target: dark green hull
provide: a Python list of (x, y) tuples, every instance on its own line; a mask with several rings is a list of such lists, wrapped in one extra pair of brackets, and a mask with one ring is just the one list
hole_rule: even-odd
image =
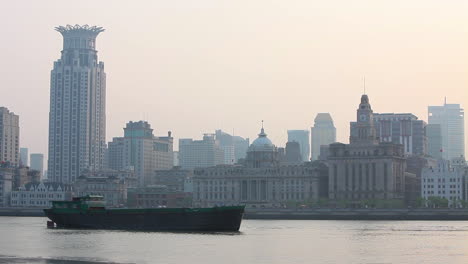
[(244, 206), (229, 206), (225, 207), (201, 208), (169, 208), (147, 209), (125, 209), (79, 210), (61, 209), (53, 208), (44, 210), (47, 217), (59, 227), (64, 228), (110, 229), (131, 230), (172, 231), (227, 231), (231, 232), (239, 230), (244, 212)]

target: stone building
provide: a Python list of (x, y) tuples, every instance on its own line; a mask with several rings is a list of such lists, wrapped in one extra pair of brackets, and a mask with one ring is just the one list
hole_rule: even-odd
[(327, 163), (329, 168), (329, 198), (337, 200), (343, 200), (390, 199), (403, 199), (405, 194), (405, 176), (406, 164), (403, 145), (378, 141), (374, 124), (373, 112), (367, 95), (362, 95), (360, 104), (357, 110), (357, 121), (351, 129), (350, 144), (334, 143), (329, 146), (329, 154)]
[(61, 201), (70, 200), (72, 196), (72, 190), (71, 186), (58, 183), (46, 182), (37, 182), (33, 183), (29, 183), (25, 185), (20, 187), (16, 190), (11, 192), (11, 207), (29, 207), (50, 208), (52, 205), (52, 201)]
[(104, 170), (94, 172), (88, 171), (81, 175), (73, 185), (74, 193), (75, 196), (97, 195), (103, 196), (107, 207), (121, 207), (125, 205), (127, 201), (127, 189), (137, 186), (136, 179), (132, 171)]
[(262, 128), (258, 138), (251, 144), (247, 153), (247, 158), (244, 165), (221, 165), (212, 167), (195, 169), (193, 179), (193, 198), (194, 206), (211, 206), (223, 204), (244, 204), (254, 207), (265, 207), (280, 206), (292, 201), (301, 202), (316, 200), (327, 195), (327, 167), (321, 162), (309, 162), (298, 165), (280, 165), (278, 150), (268, 138), (263, 128)]

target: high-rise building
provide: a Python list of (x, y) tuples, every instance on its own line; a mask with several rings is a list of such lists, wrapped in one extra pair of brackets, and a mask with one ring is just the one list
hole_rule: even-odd
[(436, 158), (441, 159), (442, 157), (442, 136), (441, 125), (439, 124), (428, 124), (426, 127), (426, 133), (428, 144), (428, 155), (433, 157)]
[[(427, 139), (425, 129), (427, 123), (419, 119), (414, 115), (410, 113), (374, 113), (373, 115), (377, 138), (378, 138), (380, 142), (390, 142), (404, 145), (404, 150), (406, 155), (427, 155)], [(351, 122), (351, 130), (355, 129), (357, 122)]]
[(29, 165), (29, 161), (28, 148), (20, 148), (20, 166), (28, 167)]
[(459, 104), (449, 104), (445, 103), (441, 106), (428, 106), (428, 120), (429, 124), (438, 124), (441, 126), (442, 144), (442, 157), (447, 160), (451, 160), (453, 158), (457, 158), (465, 154), (464, 129), (464, 111)]
[(289, 130), (287, 131), (288, 135), (288, 142), (295, 142), (299, 143), (300, 147), (300, 151), (302, 162), (309, 161), (310, 153), (310, 142), (309, 137), (310, 139), (310, 134), (308, 130)]
[(314, 121), (314, 125), (311, 129), (312, 147), (312, 160), (319, 160), (321, 146), (328, 145), (332, 143), (336, 142), (336, 129), (334, 126), (333, 119), (329, 113), (318, 113)]
[(44, 155), (39, 153), (32, 153), (30, 156), (30, 169), (33, 170), (39, 171), (42, 176), (43, 174), (43, 170), (44, 170), (43, 166), (44, 160)]
[(184, 169), (188, 169), (209, 167), (218, 165), (224, 163), (224, 152), (219, 143), (219, 141), (215, 140), (215, 135), (211, 134), (204, 134), (203, 138), (202, 140), (184, 139), (179, 139), (179, 158), (180, 166)]
[(247, 150), (249, 146), (249, 138), (245, 139), (241, 137), (237, 136), (233, 136), (220, 130), (215, 130), (215, 140), (219, 141), (220, 146), (223, 150), (224, 154), (224, 164), (233, 164), (237, 163), (241, 159), (246, 157)]
[(144, 121), (137, 122), (129, 122), (124, 129), (124, 137), (115, 137), (108, 145), (108, 151), (109, 167), (114, 170), (127, 170), (133, 168), (140, 187), (146, 186), (149, 178), (153, 175), (155, 170), (162, 169), (172, 169), (174, 160), (173, 147), (173, 139), (170, 131), (167, 137), (157, 137), (153, 135), (153, 130), (148, 122)]
[(105, 138), (106, 126), (105, 114), (106, 82), (106, 76), (104, 70), (104, 63), (98, 61), (96, 46), (96, 36), (105, 29), (96, 26), (90, 27), (86, 25), (82, 26), (77, 25), (73, 26), (67, 25), (66, 27), (60, 26), (55, 29), (63, 35), (63, 48), (60, 59), (54, 62), (53, 70), (51, 72), (51, 82), (49, 122), (48, 178), (53, 181), (66, 184), (73, 183), (83, 170), (98, 170), (103, 167), (106, 142)]
[(14, 167), (20, 165), (19, 146), (19, 135), (20, 131), (19, 124), (19, 116), (10, 111), (4, 107), (0, 107), (0, 163), (9, 163), (9, 165)]
[(285, 152), (285, 159), (287, 163), (299, 163), (303, 162), (303, 161), (300, 149), (300, 144), (297, 142), (295, 141), (291, 141), (293, 142), (288, 142), (286, 143)]

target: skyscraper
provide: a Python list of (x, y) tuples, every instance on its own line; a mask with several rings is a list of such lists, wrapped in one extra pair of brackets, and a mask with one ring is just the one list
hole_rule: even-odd
[(99, 27), (90, 27), (86, 25), (82, 26), (77, 25), (73, 26), (67, 25), (66, 27), (60, 26), (55, 29), (63, 35), (63, 48), (60, 59), (54, 62), (53, 70), (51, 72), (51, 82), (49, 124), (49, 133), (48, 178), (53, 181), (69, 184), (75, 181), (84, 169), (93, 170), (101, 169), (104, 161), (105, 147), (105, 132), (106, 128), (105, 115), (105, 104), (106, 78), (104, 70), (104, 63), (98, 61), (96, 46), (96, 36), (105, 29)]
[(29, 165), (29, 161), (28, 148), (20, 148), (20, 166), (28, 167)]
[(247, 150), (249, 146), (249, 138), (245, 139), (239, 136), (233, 136), (221, 130), (215, 130), (215, 138), (219, 143), (220, 147), (224, 150), (224, 160), (223, 164), (232, 164), (237, 163), (240, 159), (244, 159), (246, 156)]
[(428, 106), (428, 120), (429, 124), (438, 124), (441, 126), (442, 144), (442, 158), (449, 160), (465, 155), (464, 134), (464, 111), (459, 104), (449, 104), (445, 103), (441, 106)]
[(30, 156), (30, 169), (35, 170), (40, 172), (41, 176), (43, 175), (43, 170), (44, 170), (43, 166), (44, 160), (44, 155), (39, 153), (32, 153)]
[(180, 166), (184, 169), (204, 168), (219, 165), (224, 163), (224, 152), (219, 143), (220, 142), (215, 139), (215, 135), (211, 134), (204, 134), (203, 140), (184, 139), (179, 139), (179, 156)]
[(12, 166), (18, 166), (20, 162), (19, 149), (19, 135), (20, 131), (19, 124), (19, 116), (10, 111), (4, 107), (0, 107), (0, 163), (8, 163)]
[(320, 154), (320, 146), (327, 145), (336, 142), (336, 129), (334, 126), (333, 119), (329, 113), (318, 113), (314, 121), (314, 125), (311, 129), (312, 147), (312, 160), (317, 160)]
[(441, 128), (440, 124), (428, 124), (426, 127), (426, 132), (428, 144), (428, 155), (433, 157), (436, 158), (442, 158), (442, 135)]
[(308, 130), (289, 130), (287, 131), (288, 135), (288, 142), (295, 142), (299, 143), (300, 148), (300, 152), (302, 161), (309, 161), (310, 153), (310, 135)]

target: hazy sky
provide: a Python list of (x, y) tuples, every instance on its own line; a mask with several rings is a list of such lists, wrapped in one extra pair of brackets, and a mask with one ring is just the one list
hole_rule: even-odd
[(29, 147), (31, 152), (47, 152), (50, 71), (55, 60), (59, 59), (62, 46), (62, 36), (54, 30), (55, 25), (84, 24), (103, 26), (106, 30), (97, 38), (98, 58), (104, 62), (107, 75), (107, 140), (123, 134), (123, 127), (127, 121), (147, 119), (158, 135), (164, 135), (171, 129), (175, 138), (191, 137), (200, 138), (203, 132), (211, 132), (218, 128), (246, 137), (255, 138), (264, 119), (266, 132), (276, 145), (285, 145), (287, 129), (310, 129), (317, 112), (330, 112), (338, 130), (338, 141), (348, 142), (349, 122), (355, 119), (355, 112), (363, 89), (362, 78), (366, 75), (367, 89), (374, 112), (410, 112), (427, 121), (427, 105), (442, 105), (445, 95), (448, 102), (468, 107), (468, 1), (395, 0), (291, 1), (256, 0), (128, 1), (4, 1), (0, 10), (1, 35), (0, 86), (0, 106), (5, 106), (20, 116), (22, 147)]

